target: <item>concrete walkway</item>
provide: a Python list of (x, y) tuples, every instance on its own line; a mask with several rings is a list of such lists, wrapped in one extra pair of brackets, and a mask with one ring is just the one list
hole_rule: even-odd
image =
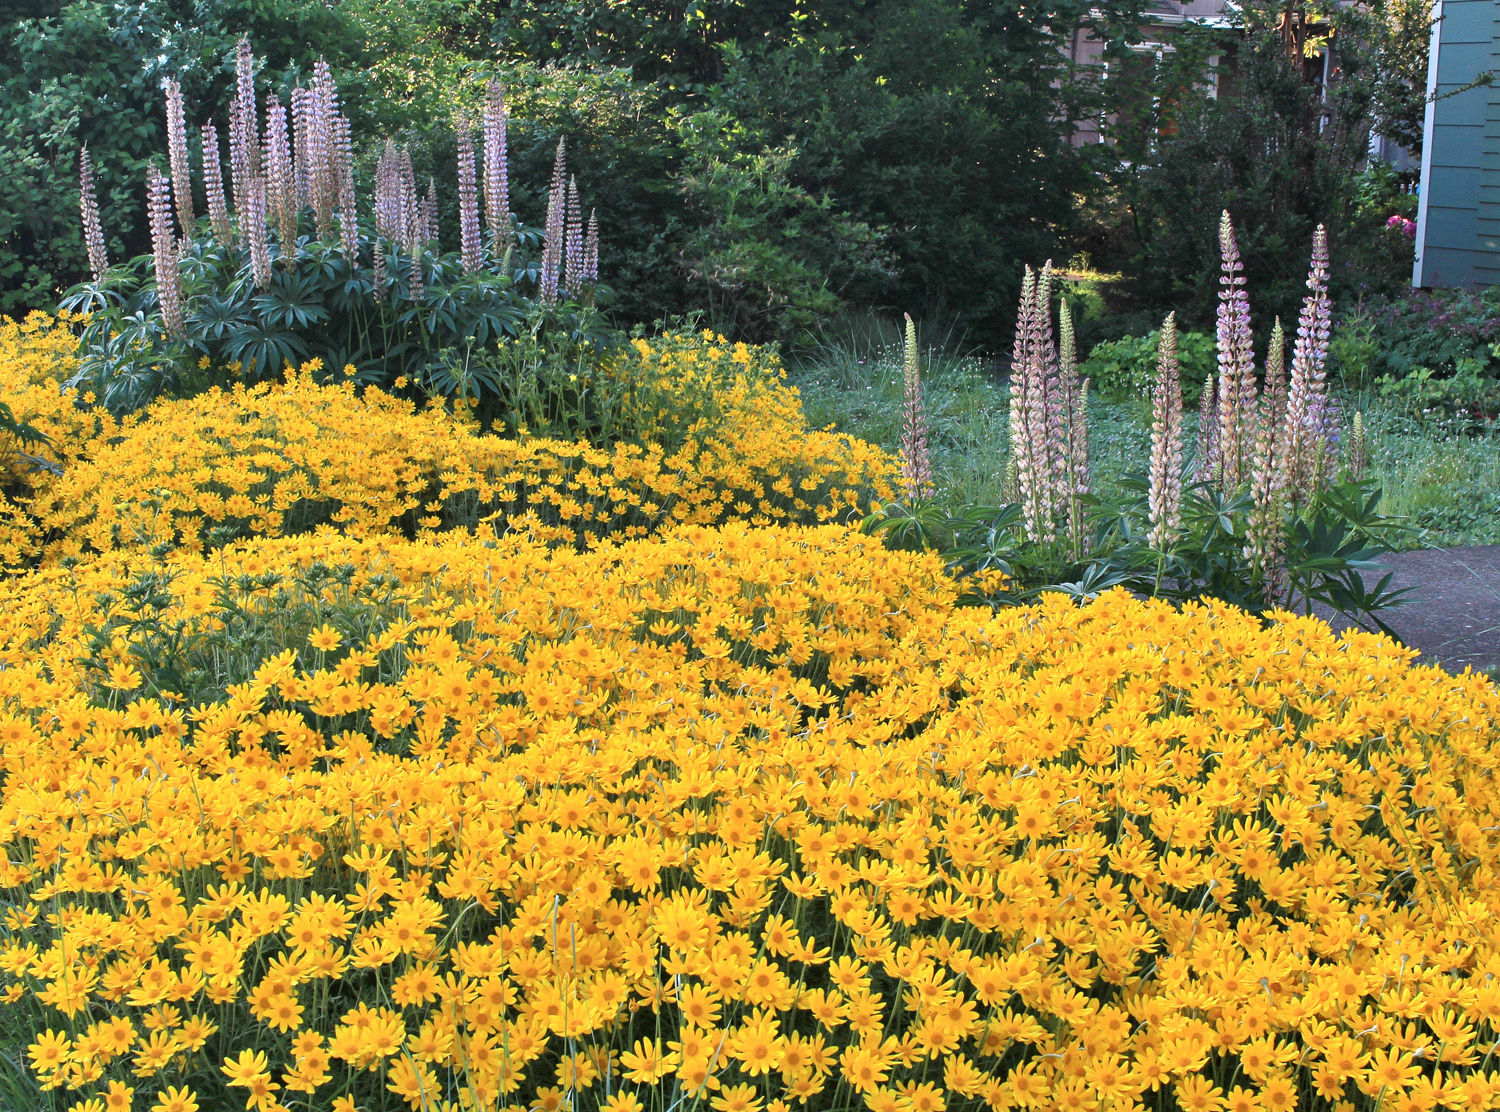
[[(1460, 672), (1468, 665), (1476, 670), (1500, 668), (1500, 545), (1393, 553), (1380, 561), (1394, 573), (1391, 587), (1415, 587), (1403, 605), (1379, 613), (1381, 618), (1391, 627), (1405, 644), (1420, 651), (1419, 663), (1440, 664), (1452, 672)], [(1335, 622), (1336, 629), (1352, 624)]]

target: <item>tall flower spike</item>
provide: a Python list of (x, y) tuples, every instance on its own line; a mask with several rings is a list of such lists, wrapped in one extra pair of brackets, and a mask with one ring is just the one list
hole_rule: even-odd
[(910, 315), (906, 313), (903, 367), (904, 377), (904, 399), (900, 481), (904, 497), (908, 503), (930, 496), (934, 489), (928, 444), (928, 433), (925, 416), (916, 328)]
[(225, 196), (217, 128), (211, 124), (206, 124), (201, 127), (202, 150), (206, 196), (211, 229), (215, 241), (221, 248), (228, 249), (233, 245), (234, 237)]
[(438, 239), (438, 204), (434, 177), (430, 176), (427, 190), (421, 206), (421, 240), (424, 244), (435, 243)]
[(1284, 426), (1284, 482), (1291, 497), (1299, 503), (1311, 497), (1323, 478), (1322, 472), (1329, 458), (1330, 416), (1327, 410), (1326, 361), (1330, 327), (1330, 307), (1327, 292), (1328, 262), (1326, 232), (1321, 225), (1315, 231), (1311, 265), (1294, 347)]
[(310, 171), (311, 165), (309, 149), (312, 120), (312, 97), (309, 90), (299, 85), (291, 91), (290, 112), (296, 193), (299, 211), (310, 203)]
[(1018, 313), (1010, 379), (1009, 464), (1015, 472), (1014, 496), (1021, 506), (1027, 539), (1038, 540), (1041, 528), (1036, 488), (1040, 469), (1039, 461), (1034, 458), (1034, 447), (1029, 424), (1029, 400), (1032, 394), (1031, 381), (1034, 370), (1033, 354), (1036, 340), (1036, 310), (1037, 276), (1028, 265), (1024, 272)]
[(1061, 431), (1061, 451), (1058, 456), (1057, 493), (1067, 532), (1078, 554), (1082, 554), (1086, 537), (1080, 498), (1088, 493), (1090, 476), (1087, 421), (1087, 380), (1079, 381), (1074, 327), (1069, 302), (1064, 298), (1059, 305), (1059, 352), (1058, 389), (1063, 417)]
[(1220, 230), (1222, 267), (1217, 318), (1217, 340), (1219, 377), (1218, 404), (1218, 447), (1223, 486), (1227, 493), (1238, 489), (1248, 476), (1256, 392), (1249, 304), (1240, 256), (1230, 216), (1226, 210), (1222, 216)]
[(1047, 543), (1056, 540), (1056, 520), (1058, 515), (1057, 480), (1061, 426), (1061, 407), (1058, 395), (1058, 355), (1054, 339), (1051, 314), (1052, 266), (1049, 259), (1038, 275), (1033, 316), (1033, 339), (1028, 379), (1027, 426), (1036, 473), (1032, 496), (1036, 507), (1037, 539)]
[(238, 41), (236, 52), (236, 90), (230, 112), (230, 164), (234, 206), (237, 214), (242, 215), (250, 193), (252, 181), (259, 176), (259, 143), (258, 120), (254, 87), (254, 69), (253, 56), (248, 38), (243, 38)]
[(289, 260), (295, 259), (297, 252), (297, 231), (296, 227), (297, 205), (295, 179), (288, 133), (286, 108), (278, 101), (273, 101), (267, 107), (267, 123), (264, 144), (264, 164), (266, 172), (266, 203), (269, 217), (274, 220), (277, 230), (281, 258)]
[(164, 84), (166, 96), (169, 156), (172, 190), (177, 212), (180, 235), (185, 239), (190, 237), (196, 222), (193, 206), (183, 99), (180, 83), (173, 79), (165, 79)]
[(1260, 584), (1264, 600), (1271, 605), (1280, 598), (1284, 587), (1282, 520), (1283, 498), (1280, 463), (1278, 458), (1280, 425), (1274, 418), (1275, 404), (1268, 391), (1260, 397), (1250, 476), (1251, 507), (1247, 522), (1244, 554), (1250, 562), (1253, 575)]
[(351, 124), (345, 116), (337, 116), (334, 122), (333, 149), (335, 153), (334, 161), (339, 174), (338, 209), (342, 248), (352, 271), (358, 269), (358, 235), (357, 208), (353, 170)]
[(460, 118), (455, 121), (458, 139), (458, 180), (460, 231), (460, 250), (462, 269), (468, 275), (476, 272), (482, 267), (482, 241), (478, 207), (475, 158), (472, 129), (468, 120)]
[(421, 209), (416, 189), (416, 182), (409, 148), (402, 147), (398, 155), (397, 170), (400, 183), (400, 217), (404, 249), (413, 254), (419, 251), (424, 240)]
[(598, 280), (599, 254), (599, 235), (596, 211), (591, 209), (585, 240), (582, 272), (581, 276), (586, 302), (591, 305), (594, 300), (594, 293)]
[(91, 159), (85, 146), (80, 153), (79, 165), (80, 181), (80, 209), (83, 237), (87, 250), (91, 270), (96, 281), (102, 280), (109, 264), (98, 206), (97, 195)]
[(248, 183), (245, 209), (240, 214), (240, 234), (247, 244), (250, 257), (253, 281), (256, 287), (264, 288), (269, 284), (272, 272), (272, 266), (267, 237), (267, 212), (265, 198), (266, 190), (264, 178), (257, 177)]
[(568, 190), (565, 232), (565, 254), (562, 283), (569, 297), (577, 298), (582, 284), (584, 231), (581, 210), (581, 201), (575, 178), (570, 176)]
[(337, 92), (327, 63), (321, 59), (315, 65), (311, 90), (308, 153), (308, 181), (309, 203), (313, 211), (316, 234), (321, 239), (331, 236), (333, 228), (333, 210), (339, 186), (334, 145), (334, 121), (338, 114)]
[(566, 183), (566, 154), (565, 139), (560, 139), (557, 147), (544, 230), (544, 243), (539, 282), (541, 299), (544, 305), (550, 307), (557, 302), (565, 231)]
[(159, 300), (165, 331), (174, 336), (185, 336), (182, 308), (182, 294), (176, 244), (172, 231), (170, 182), (154, 165), (147, 170), (147, 198), (148, 216), (153, 248), (153, 261)]
[(507, 112), (502, 84), (493, 77), (488, 83), (482, 118), (483, 142), (483, 188), (486, 222), (491, 234), (491, 249), (497, 261), (511, 243), (507, 154)]
[(1176, 539), (1181, 527), (1181, 508), (1182, 398), (1176, 344), (1175, 314), (1169, 314), (1162, 326), (1158, 347), (1157, 366), (1152, 395), (1153, 415), (1149, 480), (1149, 543), (1156, 549), (1165, 549)]

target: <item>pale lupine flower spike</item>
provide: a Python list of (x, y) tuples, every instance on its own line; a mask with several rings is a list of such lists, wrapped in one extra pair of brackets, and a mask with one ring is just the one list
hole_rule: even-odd
[(1326, 362), (1330, 324), (1330, 307), (1327, 292), (1328, 261), (1326, 234), (1321, 224), (1315, 232), (1312, 261), (1294, 345), (1284, 424), (1284, 485), (1291, 497), (1299, 504), (1310, 498), (1324, 479), (1323, 468), (1329, 455), (1327, 443), (1330, 416), (1327, 411)]
[(1219, 235), (1222, 261), (1216, 335), (1219, 382), (1217, 397), (1218, 439), (1218, 467), (1226, 493), (1236, 491), (1247, 478), (1257, 389), (1255, 378), (1249, 303), (1242, 263), (1230, 217), (1227, 211), (1222, 216)]
[(479, 212), (473, 132), (468, 120), (460, 118), (455, 123), (458, 139), (457, 146), (461, 265), (465, 274), (473, 274), (482, 268), (482, 241)]
[(1016, 472), (1016, 496), (1021, 506), (1026, 537), (1038, 543), (1056, 540), (1058, 452), (1052, 438), (1061, 431), (1061, 413), (1057, 395), (1057, 352), (1053, 345), (1050, 318), (1051, 267), (1049, 262), (1038, 275), (1028, 267), (1024, 274), (1011, 378), (1010, 427), (1011, 456)]
[(193, 207), (183, 98), (180, 83), (173, 79), (165, 79), (164, 84), (166, 96), (169, 164), (173, 197), (177, 213), (180, 236), (186, 241), (191, 235), (197, 219)]
[(1056, 396), (1057, 386), (1057, 357), (1051, 318), (1052, 267), (1050, 260), (1042, 268), (1035, 287), (1035, 305), (1032, 317), (1032, 340), (1028, 372), (1026, 407), (1026, 422), (1031, 456), (1035, 469), (1032, 482), (1032, 495), (1038, 539), (1048, 543), (1056, 540), (1057, 502), (1056, 494), (1057, 446), (1055, 437), (1060, 417)]
[(263, 178), (257, 177), (247, 184), (247, 204), (240, 214), (240, 234), (247, 244), (251, 262), (252, 280), (257, 287), (263, 288), (269, 284), (272, 270), (267, 234), (266, 186)]
[(1160, 334), (1156, 372), (1152, 395), (1153, 415), (1149, 472), (1149, 542), (1153, 548), (1164, 550), (1176, 540), (1181, 528), (1182, 487), (1181, 483), (1183, 411), (1176, 342), (1175, 314), (1169, 314), (1163, 323)]
[(591, 210), (585, 239), (583, 264), (581, 277), (584, 288), (585, 301), (589, 304), (593, 304), (599, 273), (599, 236), (597, 215), (595, 210)]
[(236, 72), (236, 91), (230, 111), (230, 164), (234, 206), (237, 214), (243, 217), (250, 197), (253, 181), (259, 174), (259, 137), (253, 75), (253, 56), (248, 38), (242, 38), (237, 45)]
[(507, 113), (502, 84), (493, 77), (488, 83), (482, 118), (483, 144), (483, 189), (486, 221), (491, 237), (491, 249), (497, 263), (511, 246), (511, 223), (507, 159)]
[(272, 101), (267, 107), (267, 123), (264, 140), (263, 164), (266, 172), (266, 201), (268, 218), (276, 227), (281, 259), (291, 261), (297, 254), (297, 218), (298, 204), (285, 107), (278, 101)]
[(434, 176), (430, 175), (427, 190), (421, 206), (421, 229), (420, 241), (422, 245), (435, 244), (438, 240), (438, 202)]
[(915, 324), (910, 315), (906, 313), (903, 368), (904, 378), (904, 398), (900, 482), (904, 498), (910, 503), (932, 496), (935, 489), (931, 467)]
[(564, 243), (565, 253), (562, 274), (562, 287), (569, 298), (578, 300), (582, 281), (584, 228), (582, 220), (581, 201), (575, 178), (570, 175), (568, 189)]
[(565, 228), (566, 192), (566, 154), (565, 139), (560, 139), (557, 147), (544, 230), (544, 243), (539, 282), (542, 304), (548, 307), (555, 305), (558, 298)]
[(233, 246), (234, 236), (224, 189), (217, 128), (211, 124), (204, 124), (200, 132), (201, 136), (205, 186), (210, 226), (215, 242), (222, 248), (227, 250)]
[(85, 146), (81, 151), (79, 160), (80, 186), (80, 212), (83, 235), (91, 270), (96, 281), (102, 280), (109, 263), (99, 212), (96, 187), (91, 160), (88, 150)]
[(170, 181), (153, 165), (147, 171), (147, 199), (148, 217), (153, 247), (153, 261), (159, 299), (165, 330), (171, 335), (180, 337), (185, 334), (182, 306), (182, 292), (176, 244), (172, 229)]
[(1087, 416), (1088, 379), (1080, 380), (1077, 369), (1076, 339), (1070, 305), (1065, 297), (1059, 304), (1059, 334), (1058, 379), (1062, 419), (1061, 424), (1062, 446), (1056, 478), (1058, 494), (1064, 513), (1065, 525), (1076, 557), (1086, 553), (1087, 539), (1081, 498), (1089, 493), (1090, 473)]
[(347, 118), (340, 116), (335, 120), (334, 149), (338, 156), (339, 187), (338, 196), (338, 214), (343, 251), (348, 260), (352, 274), (359, 267), (357, 209), (353, 168), (351, 124)]

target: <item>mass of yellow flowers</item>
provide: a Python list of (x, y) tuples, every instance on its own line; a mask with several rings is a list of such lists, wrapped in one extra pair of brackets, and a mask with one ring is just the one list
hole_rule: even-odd
[[(998, 611), (959, 605), (960, 588), (934, 555), (895, 552), (825, 512), (884, 476), (874, 449), (830, 439), (838, 468), (819, 472), (796, 444), (734, 465), (705, 446), (736, 437), (699, 427), (676, 449), (505, 446), (454, 417), (312, 381), (309, 371), (283, 385), (160, 404), (48, 485), (41, 562), (0, 582), (0, 1039), (41, 1107), (93, 1112), (501, 1112), (936, 1112), (941, 1109), (1251, 1112), (1500, 1108), (1500, 693), (1489, 679), (1422, 666), (1392, 641), (1284, 613), (1267, 623), (1222, 604), (1174, 606), (1111, 592), (1081, 607), (1061, 596)], [(781, 467), (822, 483), (740, 509), (701, 490), (747, 491)], [(662, 499), (634, 537), (597, 516), (618, 489)], [(71, 473), (108, 464), (131, 473), (92, 497)]]

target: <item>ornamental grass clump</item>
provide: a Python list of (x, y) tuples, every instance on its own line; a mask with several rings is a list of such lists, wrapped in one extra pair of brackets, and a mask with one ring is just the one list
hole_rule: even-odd
[(482, 152), (476, 152), (468, 119), (456, 117), (459, 229), (449, 254), (440, 247), (435, 182), (417, 182), (409, 150), (388, 142), (376, 166), (373, 196), (362, 224), (350, 124), (328, 65), (318, 61), (307, 85), (292, 89), (289, 105), (273, 95), (260, 103), (250, 43), (240, 42), (227, 138), (229, 192), (225, 191), (219, 131), (211, 122), (198, 129), (207, 217), (200, 221), (193, 205), (186, 109), (178, 83), (167, 79), (168, 175), (153, 167), (146, 174), (152, 257), (110, 268), (104, 251), (91, 165), (80, 157), (80, 213), (94, 280), (67, 293), (63, 307), (90, 314), (74, 386), (90, 390), (116, 414), (134, 411), (161, 395), (181, 395), (240, 377), (265, 381), (314, 358), (335, 372), (350, 364), (359, 380), (390, 386), (399, 376), (437, 393), (448, 380), (430, 370), (530, 328), (597, 345), (605, 333), (593, 308), (598, 295), (598, 220), (583, 220), (583, 198), (559, 144), (545, 223), (540, 230), (522, 224), (511, 206), (505, 104), (499, 82), (489, 83), (481, 110)]
[(1221, 604), (1177, 607), (1113, 591), (1082, 607), (1062, 597), (999, 612), (960, 606), (936, 556), (891, 551), (848, 527), (753, 527), (739, 522), (573, 552), (513, 539), (305, 536), (192, 552), (124, 552), (0, 582), (0, 884), (5, 887), (0, 999), (26, 1033), (10, 1075), (37, 1109), (163, 1109), (188, 1094), (202, 1112), (244, 1108), (594, 1110), (1230, 1109), (1494, 1107), (1500, 1088), (1489, 1062), (1500, 1043), (1499, 692), (1487, 679), (1421, 667), (1390, 640), (1284, 614), (1267, 623)]

